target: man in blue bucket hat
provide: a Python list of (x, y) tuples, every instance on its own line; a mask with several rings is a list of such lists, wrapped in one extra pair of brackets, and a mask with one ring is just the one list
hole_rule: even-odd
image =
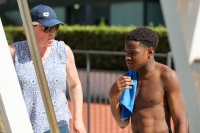
[[(69, 133), (69, 121), (72, 117), (68, 105), (66, 97), (66, 91), (67, 83), (69, 90), (70, 94), (72, 103), (74, 106), (74, 123), (73, 125), (75, 133), (86, 133), (85, 127), (82, 118), (82, 109), (83, 97), (81, 84), (78, 75), (77, 69), (75, 65), (74, 56), (69, 46), (62, 41), (55, 40), (56, 31), (57, 31), (60, 25), (64, 25), (64, 23), (57, 19), (56, 14), (52, 8), (48, 6), (39, 4), (39, 5), (34, 7), (30, 12), (33, 26), (38, 46), (38, 48), (46, 77), (52, 101), (58, 125), (61, 133)], [(34, 133), (50, 133), (50, 129), (44, 107), (41, 94), (33, 64), (29, 49), (27, 40), (23, 41), (15, 42), (9, 46), (10, 51), (13, 59), (14, 64), (25, 102), (30, 119), (33, 129)]]

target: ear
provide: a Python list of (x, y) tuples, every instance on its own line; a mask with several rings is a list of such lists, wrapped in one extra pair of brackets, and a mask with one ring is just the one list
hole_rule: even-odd
[(154, 49), (155, 48), (152, 47), (148, 48), (148, 59), (152, 57), (153, 55), (154, 57)]

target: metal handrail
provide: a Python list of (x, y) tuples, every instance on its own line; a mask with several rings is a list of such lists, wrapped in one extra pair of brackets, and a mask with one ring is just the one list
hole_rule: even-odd
[[(109, 55), (125, 55), (125, 52), (115, 51), (104, 51), (90, 50), (73, 50), (73, 53), (82, 54), (94, 54)], [(155, 55), (153, 56), (158, 57), (166, 57), (167, 58), (166, 63), (167, 66), (171, 67), (172, 55), (172, 53), (170, 52), (166, 52), (168, 53), (155, 53)]]
[[(74, 53), (87, 54), (85, 53), (92, 54), (103, 54), (106, 55), (104, 54), (115, 55), (125, 55), (125, 52), (115, 51), (104, 51), (90, 50), (73, 50)], [(155, 53), (155, 56), (163, 57), (167, 57), (167, 53)], [(170, 53), (172, 52), (167, 52)]]

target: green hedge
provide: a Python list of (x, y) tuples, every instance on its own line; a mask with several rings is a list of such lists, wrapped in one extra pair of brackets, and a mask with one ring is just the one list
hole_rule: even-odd
[[(130, 26), (126, 27), (120, 26), (108, 26), (104, 25), (96, 26), (82, 26), (78, 25), (70, 26), (66, 25), (64, 26), (60, 26), (59, 30), (57, 31), (56, 38), (58, 40), (62, 40), (71, 47), (72, 50), (87, 50), (110, 51), (124, 51), (124, 44), (126, 35), (135, 28), (137, 27), (135, 26)], [(94, 69), (120, 70), (126, 70), (127, 68), (125, 63), (124, 56), (106, 55), (92, 55), (91, 58), (91, 68)], [(156, 51), (158, 53), (165, 53), (170, 51), (168, 39), (167, 32), (166, 28), (163, 26), (158, 26), (154, 27), (152, 24), (150, 27), (151, 28), (158, 34), (160, 40)], [(22, 27), (17, 27), (7, 26), (9, 27), (4, 27), (7, 39), (9, 44), (16, 41), (20, 41), (25, 39), (25, 37), (23, 33)], [(77, 54), (75, 54), (75, 58), (77, 67), (81, 68), (85, 68), (86, 65), (85, 60), (85, 55)], [(156, 58), (156, 60), (162, 63), (166, 63), (166, 59), (162, 58)]]

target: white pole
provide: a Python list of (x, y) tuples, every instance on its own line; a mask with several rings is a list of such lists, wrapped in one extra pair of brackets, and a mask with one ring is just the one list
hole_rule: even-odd
[(200, 8), (198, 8), (197, 12), (196, 23), (194, 31), (192, 43), (190, 44), (192, 44), (190, 53), (189, 62), (191, 64), (196, 60), (200, 61), (200, 53), (199, 49), (200, 51), (200, 46), (199, 41), (200, 43), (199, 39), (200, 31)]
[[(189, 8), (190, 4), (187, 4), (188, 1), (183, 0), (160, 0), (161, 5), (165, 21), (167, 27), (168, 33), (171, 49), (173, 53), (173, 57), (175, 66), (175, 68), (178, 73), (179, 78), (183, 96), (189, 122), (189, 129), (190, 133), (198, 133), (200, 130), (200, 108), (199, 104), (198, 97), (200, 97), (198, 92), (197, 89), (199, 89), (196, 85), (196, 83), (194, 79), (193, 74), (194, 73), (199, 74), (193, 70), (191, 65), (189, 63), (189, 52), (191, 48), (191, 45), (194, 33), (195, 26), (194, 22), (196, 21), (196, 16), (193, 16), (193, 17), (189, 19), (190, 15), (186, 16), (189, 11), (189, 9), (191, 9), (190, 11), (193, 11), (200, 7), (197, 5), (199, 4), (199, 0), (193, 5), (196, 7)], [(191, 0), (188, 2), (195, 2), (195, 0)], [(182, 9), (181, 6), (185, 6)], [(179, 5), (177, 4), (179, 1)], [(192, 14), (195, 15), (195, 13)]]
[(1, 20), (0, 18), (0, 39), (1, 43), (0, 48), (0, 112), (1, 112), (4, 123), (7, 133), (33, 133), (32, 127), (29, 118), (28, 114), (22, 94), (20, 86), (18, 80), (13, 63), (8, 47), (8, 45), (4, 31)]

